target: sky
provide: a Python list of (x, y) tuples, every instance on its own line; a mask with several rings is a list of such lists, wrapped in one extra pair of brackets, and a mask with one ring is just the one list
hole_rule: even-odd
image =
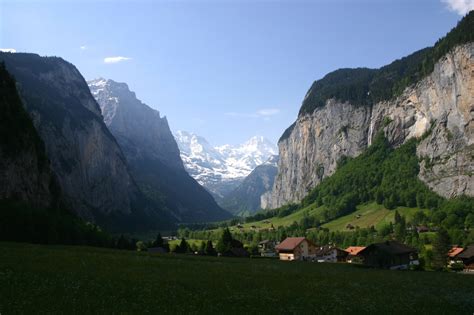
[(449, 31), (465, 13), (474, 8), (474, 0), (306, 0), (255, 1), (245, 0), (193, 1), (94, 1), (0, 0), (0, 48), (51, 56), (59, 56), (74, 64), (87, 80), (102, 77), (127, 83), (141, 100), (167, 117), (172, 130), (186, 130), (203, 136), (214, 145), (242, 143), (253, 135), (262, 135), (276, 143), (283, 132), (296, 118), (302, 101), (312, 82), (339, 68), (352, 67), (379, 67), (422, 48), (432, 45)]

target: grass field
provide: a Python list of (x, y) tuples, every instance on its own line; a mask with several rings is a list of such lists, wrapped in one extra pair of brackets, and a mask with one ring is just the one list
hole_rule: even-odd
[[(395, 210), (389, 210), (383, 207), (383, 205), (379, 205), (375, 203), (358, 206), (356, 211), (350, 214), (339, 218), (323, 225), (330, 230), (348, 231), (346, 228), (349, 223), (355, 227), (358, 226), (362, 228), (367, 228), (373, 226), (379, 228), (394, 221)], [(420, 208), (414, 208), (398, 207), (396, 210), (400, 213), (399, 214), (406, 217), (407, 221), (411, 221), (414, 215)], [(358, 219), (357, 216), (361, 216)]]
[[(373, 225), (377, 228), (394, 221), (394, 215), (396, 210), (402, 215), (406, 217), (407, 221), (411, 220), (415, 212), (419, 210), (419, 208), (413, 208), (399, 207), (393, 210), (389, 210), (381, 205), (374, 203), (370, 203), (358, 206), (357, 207), (357, 211), (345, 216), (341, 217), (323, 225), (325, 227), (331, 230), (348, 231), (346, 227), (349, 223), (354, 226), (358, 226), (362, 228), (369, 227)], [(305, 215), (312, 216), (319, 216), (324, 209), (324, 207), (318, 207), (310, 206), (284, 217), (275, 217), (265, 220), (243, 224), (243, 230), (252, 230), (252, 225), (257, 229), (261, 229), (270, 228), (272, 224), (276, 228), (280, 226), (286, 226), (290, 225), (294, 222), (300, 222)], [(230, 231), (237, 231), (237, 227), (232, 227)], [(359, 219), (356, 218), (357, 215), (361, 215)]]
[(319, 313), (409, 313), (432, 314), (437, 313), (470, 314), (474, 313), (474, 276), (448, 273), (373, 270), (344, 264), (321, 264), (305, 262), (283, 262), (275, 260), (222, 258), (178, 255), (152, 255), (145, 253), (82, 247), (47, 246), (7, 243), (0, 243), (0, 314), (27, 313), (132, 313), (179, 313), (183, 314), (196, 313), (210, 314), (235, 313), (263, 313), (286, 314)]

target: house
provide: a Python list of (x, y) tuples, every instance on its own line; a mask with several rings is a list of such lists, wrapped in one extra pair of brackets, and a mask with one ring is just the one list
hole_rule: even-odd
[(418, 233), (425, 233), (430, 231), (430, 229), (428, 227), (424, 226), (419, 226), (416, 228)]
[(464, 251), (464, 248), (455, 246), (449, 250), (447, 255), (448, 257), (448, 264), (451, 265), (455, 263), (462, 262), (457, 256)]
[(361, 250), (358, 254), (362, 259), (364, 265), (374, 267), (392, 269), (406, 269), (411, 265), (419, 265), (417, 250), (397, 241), (387, 241), (385, 242), (372, 244)]
[(461, 261), (464, 265), (464, 270), (468, 272), (474, 272), (474, 245), (471, 245), (466, 247), (463, 251), (456, 256), (457, 259)]
[(315, 256), (317, 246), (310, 241), (304, 237), (288, 237), (278, 245), (275, 247), (279, 255), (280, 260), (289, 260), (287, 261), (296, 260), (304, 260), (316, 257)]
[(271, 240), (265, 240), (260, 242), (259, 242), (258, 246), (261, 256), (266, 257), (275, 257), (276, 255), (275, 248), (276, 244), (275, 241)]
[(348, 254), (346, 260), (349, 264), (358, 260), (360, 251), (361, 251), (366, 248), (362, 246), (351, 246), (345, 249), (345, 250)]
[(345, 261), (348, 255), (348, 252), (334, 246), (324, 246), (317, 248), (315, 255), (315, 259), (319, 262), (341, 262)]

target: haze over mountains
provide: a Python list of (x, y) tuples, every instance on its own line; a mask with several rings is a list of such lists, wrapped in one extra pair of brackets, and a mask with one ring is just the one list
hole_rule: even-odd
[(189, 174), (195, 178), (199, 183), (205, 187), (214, 195), (217, 200), (220, 200), (234, 189), (259, 165), (263, 164), (272, 156), (278, 154), (277, 147), (268, 140), (261, 136), (254, 136), (247, 141), (240, 145), (235, 146), (231, 145), (213, 146), (204, 138), (196, 134), (184, 131), (177, 131), (175, 135), (184, 165)]

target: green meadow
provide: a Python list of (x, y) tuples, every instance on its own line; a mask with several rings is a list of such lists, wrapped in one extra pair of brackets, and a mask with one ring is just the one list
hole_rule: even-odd
[[(345, 227), (349, 224), (363, 228), (368, 228), (372, 226), (379, 228), (394, 221), (395, 210), (401, 215), (405, 217), (409, 223), (413, 216), (420, 208), (397, 207), (396, 209), (392, 210), (385, 209), (385, 207), (374, 202), (357, 206), (357, 210), (354, 212), (331, 221), (322, 226), (332, 231), (350, 231)], [(275, 217), (255, 222), (243, 224), (243, 230), (253, 230), (252, 225), (257, 229), (270, 228), (272, 224), (275, 228), (281, 226), (289, 226), (295, 222), (299, 222), (306, 216), (311, 216), (320, 217), (325, 208), (324, 206), (318, 207), (312, 205), (283, 217)], [(237, 231), (237, 227), (231, 227), (231, 231)]]
[(210, 257), (166, 254), (162, 255), (86, 247), (32, 245), (16, 243), (0, 243), (0, 314), (29, 313), (153, 313), (157, 314), (172, 313), (192, 314), (253, 313), (293, 314), (316, 313), (409, 313), (430, 314), (437, 313), (470, 314), (474, 313), (474, 276), (443, 272), (392, 271), (369, 269), (347, 264), (322, 264), (306, 262), (282, 262), (277, 260)]

